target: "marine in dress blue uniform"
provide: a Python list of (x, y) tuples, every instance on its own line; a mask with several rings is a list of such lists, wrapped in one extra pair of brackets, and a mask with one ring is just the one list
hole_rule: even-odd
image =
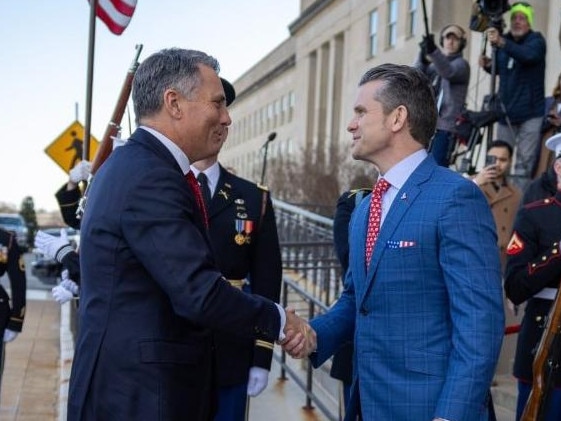
[[(544, 330), (546, 318), (550, 310), (561, 281), (561, 192), (558, 188), (555, 196), (543, 199), (524, 205), (519, 211), (514, 225), (512, 238), (507, 249), (508, 255), (504, 286), (507, 297), (516, 305), (526, 302), (526, 306), (517, 343), (513, 373), (519, 382), (519, 392), (517, 410), (517, 419), (521, 415), (530, 392), (533, 378), (532, 365), (536, 350)], [(557, 370), (553, 377), (554, 387), (550, 396), (546, 420), (561, 420), (561, 371)], [(558, 184), (561, 177), (561, 136), (559, 139), (545, 144), (551, 149), (555, 150), (557, 159), (554, 163)]]

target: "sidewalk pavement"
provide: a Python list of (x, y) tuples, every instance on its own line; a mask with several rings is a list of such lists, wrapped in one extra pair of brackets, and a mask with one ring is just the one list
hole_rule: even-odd
[(5, 363), (0, 398), (0, 421), (57, 421), (59, 386), (59, 369), (60, 347), (59, 335), (60, 325), (60, 306), (50, 298), (49, 291), (28, 291), (26, 315), (22, 333), (13, 341), (6, 345)]
[[(7, 344), (5, 365), (0, 394), (0, 421), (66, 421), (66, 408), (69, 378), (73, 349), (69, 326), (70, 303), (61, 306), (52, 300), (49, 291), (38, 291), (32, 290), (27, 292), (27, 306), (23, 332), (12, 342)], [(317, 410), (304, 410), (305, 395), (292, 380), (279, 380), (279, 365), (274, 361), (269, 380), (269, 386), (259, 397), (251, 399), (250, 404), (249, 420), (279, 421), (289, 419), (299, 421), (323, 421), (327, 419)]]

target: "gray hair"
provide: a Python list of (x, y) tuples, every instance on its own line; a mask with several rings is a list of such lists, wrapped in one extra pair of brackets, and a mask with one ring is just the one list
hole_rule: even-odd
[(194, 91), (200, 84), (200, 78), (199, 65), (205, 65), (215, 70), (218, 75), (220, 67), (217, 59), (200, 51), (175, 48), (161, 50), (146, 58), (139, 66), (134, 77), (132, 87), (132, 96), (136, 118), (137, 125), (141, 118), (150, 116), (160, 110), (163, 104), (163, 94), (168, 89), (174, 89), (189, 99)]
[(361, 78), (359, 86), (375, 80), (380, 80), (385, 82), (377, 92), (375, 99), (381, 103), (383, 110), (386, 115), (401, 105), (408, 109), (408, 120), (411, 136), (426, 148), (435, 133), (437, 116), (436, 104), (433, 90), (427, 77), (419, 70), (411, 66), (386, 63), (368, 70)]

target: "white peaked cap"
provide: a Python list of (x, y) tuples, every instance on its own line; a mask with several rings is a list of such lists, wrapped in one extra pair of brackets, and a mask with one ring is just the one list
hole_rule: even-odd
[(546, 140), (545, 145), (550, 150), (554, 151), (555, 158), (557, 158), (561, 156), (561, 133), (553, 135)]

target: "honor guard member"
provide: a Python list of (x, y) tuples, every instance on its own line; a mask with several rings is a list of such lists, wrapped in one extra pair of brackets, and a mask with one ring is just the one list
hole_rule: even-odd
[[(536, 350), (546, 325), (546, 319), (559, 288), (561, 279), (561, 134), (552, 137), (546, 142), (546, 146), (555, 152), (554, 168), (557, 178), (557, 191), (555, 196), (526, 204), (518, 211), (513, 230), (513, 234), (507, 249), (508, 254), (504, 287), (507, 297), (516, 305), (527, 302), (518, 339), (513, 372), (518, 381), (517, 420), (521, 416), (532, 387), (533, 372), (532, 366)], [(561, 371), (555, 370), (553, 376), (554, 386), (547, 401), (546, 416), (545, 420), (561, 420)]]
[(79, 161), (69, 172), (69, 181), (59, 189), (55, 194), (55, 196), (60, 208), (62, 218), (67, 225), (75, 229), (80, 229), (80, 219), (77, 218), (77, 210), (82, 194), (82, 193), (79, 187), (79, 183), (88, 179), (91, 169), (91, 163), (88, 161)]
[[(237, 176), (220, 165), (216, 155), (205, 160), (193, 163), (191, 168), (199, 182), (208, 211), (210, 241), (217, 266), (232, 285), (248, 293), (261, 295), (276, 302), (279, 300), (282, 278), (282, 268), (280, 248), (274, 212), (269, 192), (266, 187), (255, 184)], [(219, 395), (218, 411), (215, 417), (215, 421), (245, 421), (248, 408), (248, 396), (254, 397), (263, 391), (267, 385), (272, 358), (274, 343), (261, 340), (254, 340), (216, 332), (215, 341)], [(235, 89), (227, 81), (222, 80), (228, 106), (235, 99)]]
[(10, 282), (11, 296), (11, 300), (4, 287), (0, 285), (0, 325), (2, 330), (3, 340), (0, 350), (0, 386), (4, 365), (4, 359), (5, 343), (13, 341), (22, 330), (25, 313), (26, 301), (26, 277), (24, 260), (16, 241), (15, 234), (0, 228), (0, 277), (7, 273)]
[[(341, 195), (337, 201), (333, 224), (333, 232), (334, 248), (342, 269), (342, 280), (344, 284), (345, 277), (349, 264), (349, 224), (351, 216), (356, 206), (367, 196), (371, 193), (372, 188), (360, 188), (346, 191)], [(345, 407), (350, 397), (350, 389), (352, 384), (353, 368), (353, 363), (352, 363), (354, 348), (352, 341), (348, 341), (340, 347), (339, 351), (334, 354), (330, 372), (330, 376), (341, 381), (343, 385), (343, 408)]]

